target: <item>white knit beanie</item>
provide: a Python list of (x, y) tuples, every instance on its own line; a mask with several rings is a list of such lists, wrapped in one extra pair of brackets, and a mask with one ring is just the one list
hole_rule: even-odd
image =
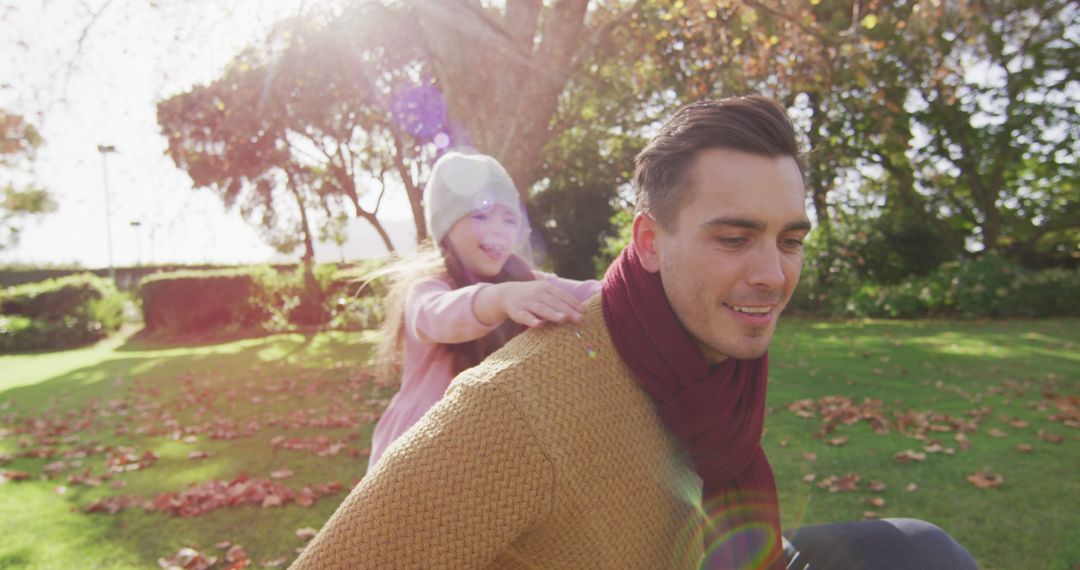
[(457, 221), (477, 210), (489, 210), (495, 205), (502, 205), (516, 212), (520, 212), (520, 202), (518, 193), (510, 176), (498, 161), (488, 155), (460, 153), (452, 150), (439, 158), (435, 164), (423, 193), (423, 202), (425, 221), (429, 232), (435, 243), (439, 243)]

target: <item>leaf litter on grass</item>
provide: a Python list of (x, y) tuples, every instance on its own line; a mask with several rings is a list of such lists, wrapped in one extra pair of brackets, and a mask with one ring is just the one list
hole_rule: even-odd
[[(265, 430), (276, 432), (266, 445), (264, 457), (286, 461), (277, 451), (310, 453), (322, 457), (346, 456), (352, 459), (367, 456), (368, 449), (356, 446), (360, 428), (376, 419), (387, 400), (373, 396), (371, 374), (351, 373), (345, 382), (329, 382), (315, 374), (281, 380), (232, 380), (219, 373), (197, 374), (184, 371), (173, 384), (130, 381), (117, 397), (95, 398), (65, 406), (64, 398), (53, 398), (49, 406), (39, 411), (20, 411), (10, 399), (0, 407), (0, 428), (3, 438), (13, 440), (18, 448), (0, 457), (0, 464), (38, 462), (39, 467), (0, 470), (0, 483), (60, 479), (67, 483), (53, 488), (57, 495), (67, 495), (72, 487), (115, 489), (126, 486), (126, 477), (135, 472), (160, 469), (161, 457), (154, 447), (164, 440), (190, 445), (205, 441), (228, 442), (253, 438)], [(181, 517), (197, 517), (219, 509), (245, 507), (266, 509), (291, 505), (309, 507), (325, 497), (342, 494), (352, 486), (339, 481), (307, 482), (292, 486), (277, 482), (295, 476), (290, 464), (270, 469), (265, 480), (242, 472), (230, 478), (189, 483), (183, 490), (142, 495), (106, 495), (71, 510), (88, 515), (114, 515), (131, 508)], [(157, 560), (160, 566), (170, 568), (245, 568), (252, 563), (240, 546), (217, 556), (202, 552), (196, 547), (186, 547), (170, 557)], [(215, 457), (228, 458), (229, 453), (196, 449), (181, 455), (188, 460), (213, 461)], [(262, 561), (264, 567), (284, 566), (285, 558)], [(346, 430), (345, 437), (309, 433)], [(305, 435), (290, 435), (303, 430)]]

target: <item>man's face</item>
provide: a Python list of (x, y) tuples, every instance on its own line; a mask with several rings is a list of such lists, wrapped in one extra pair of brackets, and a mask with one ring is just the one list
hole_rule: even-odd
[(810, 226), (805, 210), (804, 187), (796, 161), (790, 157), (763, 157), (725, 149), (702, 150), (692, 164), (687, 194), (666, 230), (649, 217), (638, 217), (643, 230), (652, 229), (652, 249), (648, 248), (649, 235), (639, 245), (638, 226), (635, 230), (635, 244), (653, 253), (641, 256), (647, 270), (659, 270), (665, 293), (678, 319), (696, 340), (709, 361), (719, 362), (729, 357), (748, 360), (763, 355), (769, 347), (779, 315), (788, 302), (800, 277), (803, 260), (803, 242)]

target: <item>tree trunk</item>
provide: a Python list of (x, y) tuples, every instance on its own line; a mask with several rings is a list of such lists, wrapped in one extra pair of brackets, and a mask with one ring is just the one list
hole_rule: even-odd
[(304, 253), (301, 260), (307, 265), (310, 266), (314, 259), (313, 239), (305, 205), (303, 200), (303, 196), (297, 187), (297, 183), (293, 174), (289, 169), (285, 169), (287, 177), (287, 187), (293, 195), (298, 207), (301, 219), (301, 227), (304, 238)]
[(558, 98), (566, 86), (582, 44), (585, 17), (588, 0), (556, 0), (546, 8), (540, 0), (509, 0), (501, 19), (493, 11), (486, 11), (476, 0), (415, 0), (420, 24), (437, 81), (445, 98), (452, 122), (453, 144), (469, 144), (499, 160), (516, 183), (524, 200), (539, 175), (536, 168), (544, 146), (554, 136), (548, 127), (557, 107)]

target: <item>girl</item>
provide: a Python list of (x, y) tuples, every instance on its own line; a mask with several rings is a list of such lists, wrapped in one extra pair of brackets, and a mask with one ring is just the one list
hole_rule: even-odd
[(434, 244), (424, 245), (413, 259), (400, 262), (381, 274), (392, 275), (383, 326), (384, 340), (378, 356), (379, 377), (383, 382), (400, 377), (401, 387), (374, 428), (369, 468), (375, 465), (390, 444), (416, 422), (443, 396), (451, 380), (460, 372), (475, 365), (527, 327), (534, 327), (546, 322), (580, 322), (583, 301), (600, 291), (599, 281), (574, 281), (534, 271), (513, 251), (528, 235), (518, 192), (504, 168), (493, 157), (449, 152), (437, 160), (423, 194), (425, 220)]

